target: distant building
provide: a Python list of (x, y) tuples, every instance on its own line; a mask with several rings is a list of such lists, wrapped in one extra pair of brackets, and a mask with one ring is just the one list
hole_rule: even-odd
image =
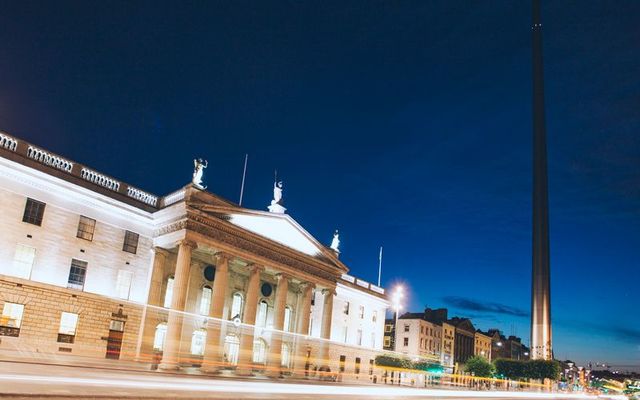
[(483, 333), (478, 329), (475, 333), (474, 355), (483, 357), (490, 361), (492, 360), (492, 338), (489, 336)]
[(411, 355), (418, 355), (439, 362), (441, 349), (442, 337), (442, 327), (436, 323), (426, 320), (426, 313), (406, 313), (399, 317), (396, 333), (396, 351)]
[(454, 363), (464, 364), (468, 359), (474, 355), (474, 346), (476, 329), (475, 328), (469, 319), (464, 318), (454, 317), (447, 321), (451, 325), (455, 327), (454, 359)]
[(492, 342), (491, 347), (491, 356), (493, 360), (499, 359), (528, 360), (529, 358), (529, 348), (522, 344), (521, 338), (514, 336), (505, 337), (499, 329), (490, 329), (484, 334), (490, 337)]

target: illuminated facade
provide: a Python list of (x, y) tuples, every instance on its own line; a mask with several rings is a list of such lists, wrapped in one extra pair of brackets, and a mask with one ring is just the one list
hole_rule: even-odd
[(164, 370), (194, 364), (207, 371), (230, 367), (243, 374), (258, 370), (277, 375), (296, 370), (314, 371), (327, 365), (333, 371), (361, 373), (382, 349), (385, 311), (389, 306), (382, 288), (348, 275), (348, 268), (338, 258), (339, 252), (317, 241), (286, 213), (246, 209), (191, 184), (161, 198), (0, 132), (0, 226), (4, 239), (0, 245), (0, 352), (28, 349), (35, 352), (156, 362)]

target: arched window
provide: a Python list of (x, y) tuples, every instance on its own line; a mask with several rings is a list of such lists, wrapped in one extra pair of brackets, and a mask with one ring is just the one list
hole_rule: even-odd
[(194, 355), (204, 355), (204, 351), (206, 340), (206, 329), (199, 329), (194, 331), (192, 335), (191, 348), (191, 353)]
[(231, 311), (230, 318), (234, 318), (237, 316), (241, 318), (242, 319), (243, 297), (241, 293), (237, 292), (233, 294)]
[(288, 332), (292, 331), (291, 330), (291, 321), (292, 311), (291, 307), (287, 306), (286, 306), (284, 310), (284, 318), (283, 331)]
[(260, 338), (256, 338), (254, 341), (253, 352), (253, 359), (252, 359), (254, 363), (264, 364), (266, 361), (266, 356), (267, 346), (264, 340)]
[(290, 367), (291, 357), (291, 353), (290, 346), (288, 343), (284, 343), (283, 342), (281, 352), (282, 350), (281, 357), (281, 366), (288, 368)]
[(233, 365), (237, 365), (238, 361), (239, 349), (239, 339), (236, 335), (232, 334), (228, 334), (225, 338), (224, 349), (225, 361)]
[(170, 308), (171, 306), (173, 291), (174, 282), (174, 278), (175, 277), (171, 276), (167, 279), (167, 282), (164, 300), (164, 305), (162, 305), (166, 308)]
[(158, 324), (156, 327), (154, 338), (153, 347), (154, 350), (161, 351), (163, 350), (165, 340), (167, 329), (167, 324), (163, 322), (163, 323)]
[(255, 326), (259, 327), (266, 327), (267, 318), (268, 310), (268, 303), (264, 300), (263, 300), (259, 302), (258, 313)]
[(211, 304), (212, 294), (212, 289), (209, 285), (202, 286), (199, 308), (199, 313), (202, 315), (209, 315), (210, 308)]

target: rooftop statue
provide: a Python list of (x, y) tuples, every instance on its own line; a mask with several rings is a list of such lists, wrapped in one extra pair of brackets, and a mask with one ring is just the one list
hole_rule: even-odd
[(194, 159), (194, 169), (192, 181), (193, 185), (201, 189), (206, 189), (206, 186), (202, 186), (203, 170), (208, 167), (208, 162), (199, 157), (198, 159)]
[(283, 183), (284, 182), (280, 181), (278, 183), (274, 182), (274, 186), (273, 193), (274, 198), (272, 204), (278, 204), (282, 205), (282, 199)]
[(333, 238), (330, 247), (331, 249), (339, 253), (339, 246), (340, 244), (339, 233), (337, 229), (333, 235)]

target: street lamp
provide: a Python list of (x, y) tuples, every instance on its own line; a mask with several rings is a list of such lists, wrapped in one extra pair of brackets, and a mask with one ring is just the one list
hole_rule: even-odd
[(395, 328), (394, 350), (397, 350), (398, 324), (398, 318), (399, 312), (402, 307), (402, 300), (404, 296), (404, 288), (400, 285), (398, 285), (394, 288), (391, 299), (392, 301), (392, 306), (394, 310), (395, 318), (394, 324)]

